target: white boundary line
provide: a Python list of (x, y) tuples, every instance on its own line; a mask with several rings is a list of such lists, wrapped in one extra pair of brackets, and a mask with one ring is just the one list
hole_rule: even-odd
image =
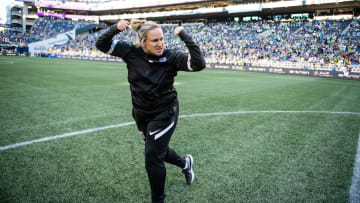
[(352, 182), (350, 189), (350, 193), (349, 202), (352, 203), (360, 203), (360, 131), (359, 133), (359, 137), (357, 149), (357, 152), (355, 160), (353, 173)]
[[(95, 128), (79, 131), (58, 135), (27, 141), (9, 145), (3, 146), (0, 147), (0, 151), (9, 150), (7, 149), (16, 148), (22, 146), (56, 139), (66, 137), (84, 134), (103, 130), (108, 129), (131, 125), (135, 124), (135, 122), (125, 122), (127, 123), (123, 123), (107, 126)], [(183, 118), (195, 117), (210, 116), (224, 115), (241, 114), (245, 114), (266, 113), (311, 113), (332, 114), (339, 114), (356, 115), (360, 115), (360, 112), (340, 112), (320, 111), (239, 111), (235, 112), (223, 112), (207, 113), (203, 113), (187, 115), (181, 115), (178, 117)]]
[(41, 142), (52, 140), (60, 138), (72, 136), (94, 132), (102, 130), (108, 129), (125, 126), (135, 124), (135, 122), (126, 122), (128, 123), (124, 123), (113, 125), (96, 128), (79, 131), (73, 132), (71, 133), (67, 133), (59, 135), (41, 138), (39, 139), (28, 141), (23, 142), (0, 147), (0, 151), (2, 151), (13, 148), (16, 148), (20, 146), (32, 144), (36, 143)]
[(15, 62), (14, 61), (10, 61), (4, 60), (5, 61), (0, 60), (0, 64), (14, 64)]
[(181, 115), (180, 118), (196, 117), (205, 116), (227, 115), (236, 114), (246, 114), (265, 113), (312, 113), (331, 114), (345, 114), (356, 115), (360, 115), (360, 112), (340, 112), (322, 111), (238, 111), (236, 112), (223, 112), (207, 113), (203, 113), (188, 115)]

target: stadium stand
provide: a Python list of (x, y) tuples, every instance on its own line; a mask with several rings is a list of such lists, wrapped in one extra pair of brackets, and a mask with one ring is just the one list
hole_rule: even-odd
[[(353, 71), (359, 71), (360, 36), (359, 19), (353, 19), (352, 21), (346, 20), (299, 21), (295, 20), (283, 22), (267, 22), (263, 21), (239, 23), (232, 22), (226, 23), (195, 23), (185, 24), (186, 31), (193, 34), (194, 39), (200, 44), (208, 63), (225, 64), (247, 64), (265, 66), (287, 67), (305, 69), (338, 70), (343, 66), (345, 58), (350, 60), (350, 64), (353, 68)], [(6, 40), (15, 43), (29, 43), (42, 39), (52, 37), (56, 34), (68, 31), (72, 29), (76, 26), (83, 27), (91, 23), (90, 22), (80, 21), (77, 22), (69, 20), (51, 17), (43, 17), (37, 19), (32, 29), (29, 37), (21, 33), (14, 35), (7, 33), (1, 35), (2, 41)], [(89, 56), (105, 56), (97, 50), (94, 45), (97, 38), (103, 31), (87, 34), (70, 41), (66, 45), (55, 47), (49, 50), (50, 53), (60, 55)], [(172, 33), (175, 24), (164, 24), (163, 28), (168, 48), (174, 48), (186, 51), (185, 47)], [(131, 30), (127, 30), (116, 37), (131, 41), (135, 36)]]
[(85, 21), (73, 21), (69, 19), (50, 17), (39, 17), (35, 22), (30, 32), (30, 40), (27, 41), (27, 43), (35, 42), (41, 40), (53, 37), (61, 33), (63, 33), (71, 30), (75, 28), (75, 27), (80, 28), (85, 26), (91, 24), (91, 22)]
[[(193, 23), (185, 24), (186, 31), (193, 34), (194, 39), (200, 44), (208, 63), (225, 64), (236, 64), (241, 65), (248, 64), (260, 66), (289, 67), (303, 69), (334, 70), (339, 70), (343, 65), (346, 58), (350, 59), (350, 64), (353, 68), (353, 71), (359, 71), (359, 62), (360, 44), (358, 40), (360, 36), (359, 23), (359, 19), (345, 20), (300, 21), (296, 20), (281, 22), (267, 22), (263, 21), (239, 23), (232, 22), (228, 23)], [(103, 31), (87, 34), (70, 41), (64, 45), (55, 47), (49, 50), (50, 54), (95, 57), (106, 56), (97, 50), (94, 45), (97, 38)], [(83, 26), (89, 23), (80, 21), (76, 23), (68, 20), (49, 18), (39, 18), (34, 27), (30, 40), (53, 36), (56, 33), (64, 32), (76, 26)], [(167, 40), (166, 48), (174, 48), (186, 51), (185, 47), (178, 38), (172, 34), (175, 24), (163, 24), (164, 35)], [(119, 39), (124, 39), (130, 41), (134, 40), (135, 35), (130, 29), (116, 36)]]
[[(246, 65), (272, 67), (338, 71), (346, 65), (350, 67), (353, 72), (360, 72), (359, 56), (360, 52), (360, 18), (354, 16), (352, 20), (339, 19), (335, 20), (317, 20), (309, 18), (292, 18), (272, 20), (261, 20), (245, 22), (236, 22), (232, 20), (224, 20), (215, 22), (207, 21), (184, 24), (186, 31), (192, 33), (194, 40), (199, 43), (208, 63), (213, 64), (223, 64)], [(44, 16), (36, 19), (29, 33), (17, 33), (5, 32), (0, 34), (2, 44), (20, 46), (54, 37), (59, 34), (75, 29), (85, 28), (76, 37), (65, 44), (49, 48), (46, 52), (39, 55), (90, 57), (109, 57), (95, 49), (95, 41), (104, 30), (96, 31), (86, 27), (96, 22), (80, 20), (71, 20), (67, 18)], [(162, 24), (167, 47), (187, 51), (182, 42), (173, 35), (173, 29), (177, 24), (168, 24)], [(130, 29), (119, 34), (117, 38), (132, 41), (135, 35)]]

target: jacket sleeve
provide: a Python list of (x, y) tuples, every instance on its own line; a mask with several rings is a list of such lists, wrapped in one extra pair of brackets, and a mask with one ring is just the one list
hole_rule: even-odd
[(113, 56), (123, 57), (125, 56), (129, 53), (131, 49), (131, 45), (128, 43), (124, 41), (115, 40), (111, 39), (117, 34), (120, 32), (117, 28), (117, 24), (113, 24), (115, 25), (110, 26), (98, 39), (95, 44), (96, 48), (105, 53), (109, 54)]
[(180, 37), (187, 47), (189, 51), (189, 55), (181, 52), (174, 52), (176, 53), (175, 60), (175, 64), (178, 70), (187, 71), (199, 71), (203, 70), (206, 66), (206, 64), (203, 56), (199, 47), (193, 40), (191, 36), (187, 34), (183, 29), (179, 34)]

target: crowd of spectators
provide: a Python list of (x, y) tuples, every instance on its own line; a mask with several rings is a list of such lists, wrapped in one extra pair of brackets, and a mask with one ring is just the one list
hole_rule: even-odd
[(91, 22), (87, 21), (73, 21), (69, 19), (60, 18), (52, 17), (41, 17), (36, 20), (30, 31), (30, 36), (28, 42), (29, 43), (49, 38), (54, 37), (58, 34), (61, 33), (67, 32), (73, 30), (75, 27), (80, 28), (86, 25), (91, 24)]
[(54, 37), (58, 34), (73, 30), (75, 27), (80, 28), (89, 24), (92, 22), (84, 21), (73, 21), (68, 19), (51, 17), (41, 17), (36, 19), (32, 27), (31, 28), (29, 33), (22, 33), (6, 31), (4, 32), (0, 32), (0, 40), (1, 44), (12, 44), (18, 46), (26, 46), (30, 43), (42, 40), (49, 38)]
[(22, 46), (27, 46), (27, 43), (29, 39), (29, 35), (25, 33), (16, 33), (8, 31), (4, 31), (6, 32), (0, 32), (0, 44), (5, 45)]
[[(355, 18), (351, 20), (299, 20), (268, 22), (263, 21), (235, 23), (237, 22), (212, 23), (206, 24), (200, 23), (184, 24), (185, 30), (192, 35), (194, 39), (200, 46), (206, 58), (207, 63), (226, 64), (283, 67), (290, 68), (311, 69), (338, 70), (345, 65), (353, 68), (353, 71), (360, 71), (359, 65), (360, 47), (360, 18)], [(61, 55), (86, 56), (106, 56), (95, 48), (95, 41), (105, 30), (100, 31), (79, 36), (75, 39), (62, 46), (51, 48), (50, 52)], [(31, 40), (51, 37), (60, 32), (64, 32), (74, 28), (74, 25), (82, 23), (48, 17), (46, 18), (39, 18), (31, 30), (30, 36), (24, 36)], [(174, 48), (186, 52), (187, 50), (179, 38), (174, 36), (173, 30), (176, 25), (170, 24), (162, 25), (164, 33), (166, 48)], [(129, 29), (115, 36), (116, 38), (133, 41), (135, 37), (135, 33)]]
[(56, 18), (50, 17), (48, 21), (47, 19), (47, 24), (43, 33), (40, 33), (46, 35), (46, 36), (44, 37), (49, 38), (56, 36), (57, 34), (66, 32), (71, 30), (75, 28), (76, 22), (71, 20), (68, 20), (60, 18)]
[[(186, 27), (187, 32), (193, 33), (193, 36), (200, 45), (207, 59), (207, 63), (234, 64), (250, 64), (258, 66), (290, 67), (292, 68), (338, 70), (347, 63), (359, 71), (360, 37), (360, 27), (358, 18), (351, 21), (300, 21), (278, 22), (259, 22), (211, 24), (206, 25), (198, 24)], [(185, 49), (183, 45), (178, 39), (173, 37), (170, 29), (165, 29), (165, 38), (170, 38), (169, 48)]]

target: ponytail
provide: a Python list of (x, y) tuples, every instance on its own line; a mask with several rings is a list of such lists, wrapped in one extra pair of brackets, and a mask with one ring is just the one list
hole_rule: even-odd
[(142, 42), (146, 41), (147, 37), (147, 32), (156, 28), (162, 28), (158, 24), (152, 21), (140, 20), (136, 19), (132, 19), (130, 23), (131, 28), (137, 33), (137, 38), (135, 39), (134, 44), (136, 47), (140, 47)]
[(143, 24), (148, 21), (144, 20), (132, 19), (130, 23), (131, 28), (136, 32), (138, 32)]

